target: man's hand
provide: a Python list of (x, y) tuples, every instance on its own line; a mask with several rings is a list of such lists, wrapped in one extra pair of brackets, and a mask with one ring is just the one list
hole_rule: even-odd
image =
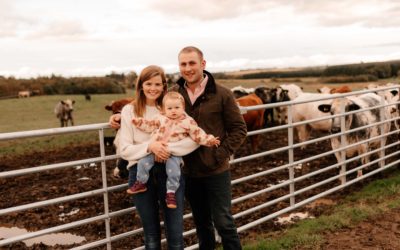
[(112, 128), (117, 129), (121, 128), (120, 127), (121, 118), (121, 114), (114, 114), (110, 116), (109, 120), (109, 124)]

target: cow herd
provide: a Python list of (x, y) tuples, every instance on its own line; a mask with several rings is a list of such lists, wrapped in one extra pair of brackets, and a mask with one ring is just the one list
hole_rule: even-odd
[[(263, 86), (251, 89), (246, 89), (240, 86), (231, 89), (237, 99), (239, 106), (250, 106), (271, 103), (293, 101), (289, 103), (283, 103), (279, 107), (256, 110), (243, 114), (249, 131), (256, 130), (276, 125), (274, 121), (274, 111), (279, 125), (288, 123), (288, 110), (290, 106), (291, 123), (295, 124), (294, 128), (300, 145), (303, 150), (307, 146), (307, 141), (315, 131), (329, 132), (338, 136), (331, 137), (331, 145), (333, 150), (337, 150), (335, 156), (338, 162), (342, 159), (338, 149), (346, 145), (356, 144), (356, 146), (346, 148), (345, 153), (346, 157), (351, 157), (355, 155), (362, 155), (361, 160), (362, 164), (369, 163), (369, 156), (368, 152), (380, 146), (385, 145), (386, 139), (384, 135), (390, 132), (392, 121), (398, 131), (399, 105), (399, 85), (389, 83), (381, 86), (373, 85), (366, 86), (365, 91), (358, 91), (353, 94), (348, 86), (343, 86), (336, 88), (324, 87), (316, 91), (320, 93), (305, 93), (302, 88), (294, 84), (283, 84), (274, 88)], [(261, 89), (264, 97), (262, 101), (254, 102), (255, 96), (262, 97), (256, 93)], [(252, 148), (254, 152), (259, 142), (256, 138), (256, 143), (252, 142)], [(362, 171), (358, 170), (358, 176), (362, 176)], [(344, 136), (339, 137), (340, 132), (344, 132)]]
[[(305, 148), (311, 135), (317, 131), (327, 132), (339, 135), (331, 138), (331, 144), (338, 162), (342, 160), (342, 155), (338, 149), (346, 145), (354, 144), (357, 146), (345, 148), (345, 157), (351, 157), (355, 155), (362, 155), (361, 160), (362, 164), (369, 163), (369, 151), (385, 144), (386, 140), (386, 134), (390, 131), (392, 122), (398, 131), (399, 105), (399, 85), (389, 84), (384, 85), (368, 85), (365, 89), (370, 91), (360, 91), (352, 93), (348, 86), (343, 86), (336, 88), (323, 87), (312, 93), (304, 92), (302, 88), (294, 84), (282, 84), (274, 88), (266, 86), (261, 86), (254, 88), (244, 88), (240, 86), (231, 89), (239, 107), (245, 107), (277, 103), (283, 104), (259, 109), (252, 109), (242, 112), (248, 131), (259, 130), (268, 127), (290, 123), (294, 125), (294, 129), (301, 149)], [(54, 110), (62, 127), (74, 123), (72, 115), (74, 101), (70, 99), (58, 102)], [(114, 113), (120, 112), (123, 106), (133, 101), (130, 99), (124, 99), (112, 103), (104, 108)], [(256, 151), (259, 144), (259, 135), (255, 134), (250, 137), (252, 152)], [(288, 112), (290, 112), (290, 121), (288, 121)], [(359, 169), (358, 176), (363, 173)], [(343, 135), (339, 136), (340, 131)]]

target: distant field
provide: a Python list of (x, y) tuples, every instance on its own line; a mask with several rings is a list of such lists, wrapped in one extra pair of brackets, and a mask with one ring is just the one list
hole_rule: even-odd
[(0, 105), (2, 108), (2, 114), (0, 117), (0, 133), (50, 128), (59, 127), (60, 124), (54, 113), (54, 108), (57, 102), (68, 98), (75, 100), (73, 116), (74, 114), (75, 125), (80, 125), (107, 122), (110, 114), (104, 107), (113, 100), (125, 97), (130, 94), (91, 95), (91, 101), (86, 101), (83, 95), (71, 95), (37, 96), (28, 98), (0, 100)]
[[(111, 113), (103, 108), (113, 100), (133, 95), (132, 91), (126, 94), (94, 95), (91, 96), (91, 101), (86, 101), (83, 95), (74, 95), (38, 96), (20, 99), (8, 99), (0, 100), (0, 105), (2, 109), (2, 114), (0, 117), (0, 133), (24, 131), (60, 127), (60, 124), (54, 113), (54, 108), (57, 102), (69, 98), (75, 100), (74, 111), (74, 115), (75, 125), (81, 125), (107, 122)], [(23, 154), (29, 151), (42, 151), (49, 150), (54, 148), (89, 142), (94, 142), (98, 141), (98, 133), (95, 131), (86, 133), (59, 135), (28, 139), (23, 139), (8, 141), (0, 141), (0, 158), (6, 156)], [(114, 134), (111, 130), (107, 130), (106, 135)]]

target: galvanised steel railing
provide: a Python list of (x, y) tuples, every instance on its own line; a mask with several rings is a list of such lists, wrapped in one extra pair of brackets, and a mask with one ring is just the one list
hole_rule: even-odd
[[(289, 187), (289, 193), (234, 214), (234, 218), (238, 219), (285, 201), (289, 201), (289, 206), (274, 212), (238, 227), (238, 232), (243, 232), (272, 219), (301, 207), (322, 197), (326, 196), (398, 164), (400, 160), (395, 160), (385, 164), (385, 160), (398, 158), (398, 150), (386, 155), (383, 153), (387, 150), (392, 149), (400, 144), (398, 140), (386, 145), (381, 142), (381, 147), (349, 159), (343, 157), (338, 163), (295, 177), (294, 167), (337, 153), (343, 154), (346, 149), (376, 140), (398, 135), (399, 131), (393, 130), (385, 134), (380, 128), (380, 135), (349, 145), (343, 144), (340, 148), (326, 152), (316, 152), (310, 157), (294, 160), (294, 149), (311, 144), (325, 141), (339, 136), (343, 137), (349, 134), (376, 126), (382, 127), (385, 123), (397, 122), (399, 116), (385, 120), (381, 120), (373, 124), (349, 130), (345, 129), (343, 121), (341, 133), (321, 136), (301, 143), (294, 143), (294, 130), (296, 126), (339, 117), (343, 120), (346, 115), (377, 109), (381, 112), (390, 105), (399, 105), (399, 102), (388, 104), (383, 103), (374, 107), (350, 112), (334, 115), (293, 123), (292, 111), (293, 105), (309, 102), (331, 100), (335, 98), (340, 98), (372, 92), (381, 92), (395, 88), (391, 86), (373, 90), (366, 90), (342, 94), (337, 94), (327, 98), (299, 101), (293, 101), (247, 107), (240, 107), (243, 113), (252, 110), (288, 106), (288, 124), (248, 132), (248, 136), (271, 133), (286, 128), (288, 132), (288, 145), (267, 151), (246, 156), (231, 160), (231, 165), (287, 151), (287, 163), (275, 167), (233, 180), (232, 185), (243, 183), (281, 171), (288, 170), (288, 176), (286, 180), (236, 198), (231, 201), (233, 205), (246, 201), (282, 188)], [(39, 236), (62, 231), (97, 221), (104, 221), (105, 231), (105, 238), (93, 242), (87, 243), (72, 249), (88, 249), (101, 246), (112, 249), (111, 243), (144, 232), (141, 228), (115, 235), (111, 235), (110, 220), (118, 216), (135, 213), (135, 207), (125, 208), (114, 212), (109, 212), (109, 193), (126, 189), (128, 184), (108, 186), (106, 172), (106, 161), (118, 159), (118, 155), (106, 155), (104, 145), (104, 130), (110, 127), (106, 123), (62, 128), (55, 128), (20, 132), (4, 133), (0, 134), (0, 141), (47, 136), (90, 131), (98, 131), (100, 144), (100, 156), (92, 158), (15, 170), (0, 172), (0, 179), (9, 178), (52, 170), (69, 169), (75, 166), (93, 163), (101, 163), (102, 188), (80, 193), (17, 206), (0, 209), (0, 216), (61, 203), (99, 195), (103, 195), (104, 212), (100, 215), (21, 235), (0, 240), (0, 246), (5, 246)], [(295, 184), (340, 167), (340, 173), (305, 187), (296, 190)], [(333, 187), (298, 202), (294, 199), (303, 193), (341, 179), (341, 184)], [(380, 153), (380, 157), (367, 163), (348, 170), (345, 165), (375, 153)], [(380, 167), (352, 180), (347, 180), (345, 176), (378, 163)], [(184, 237), (196, 234), (194, 228), (184, 232)], [(186, 249), (198, 249), (198, 244), (186, 247)], [(184, 215), (184, 220), (193, 217), (190, 213)], [(144, 246), (139, 246), (134, 249), (144, 249)]]

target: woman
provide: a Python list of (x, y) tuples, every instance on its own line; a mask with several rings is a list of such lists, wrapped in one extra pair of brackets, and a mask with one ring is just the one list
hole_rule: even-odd
[[(180, 182), (180, 186), (176, 193), (177, 209), (168, 209), (165, 202), (166, 190), (166, 180), (167, 178), (164, 161), (172, 154), (180, 156), (187, 154), (191, 152), (198, 147), (194, 141), (188, 138), (175, 143), (166, 143), (158, 141), (150, 142), (150, 134), (143, 132), (131, 124), (134, 117), (142, 117), (149, 120), (159, 113), (163, 97), (167, 90), (166, 78), (163, 69), (157, 66), (152, 65), (143, 69), (137, 81), (136, 88), (136, 96), (135, 101), (124, 107), (121, 113), (121, 129), (119, 143), (121, 157), (129, 161), (128, 167), (129, 171), (129, 180), (128, 182), (130, 187), (135, 183), (137, 174), (137, 161), (150, 153), (154, 154), (157, 161), (150, 172), (150, 176), (147, 185), (148, 190), (144, 193), (136, 194), (133, 199), (142, 222), (144, 231), (146, 249), (161, 249), (161, 231), (159, 217), (159, 213), (160, 207), (163, 211), (168, 249), (183, 249), (183, 211), (184, 189), (184, 180), (181, 176)], [(112, 117), (110, 123), (116, 119)], [(111, 124), (114, 128), (116, 124)]]

